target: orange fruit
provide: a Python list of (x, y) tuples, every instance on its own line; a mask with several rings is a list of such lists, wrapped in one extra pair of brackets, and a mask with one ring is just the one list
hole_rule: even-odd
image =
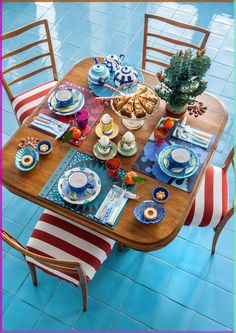
[(133, 171), (129, 171), (131, 172), (127, 172), (124, 177), (124, 180), (127, 185), (134, 185), (135, 183), (135, 181), (131, 178), (133, 177), (137, 177), (137, 173)]
[(72, 134), (72, 139), (74, 140), (78, 140), (80, 138), (81, 134), (81, 130), (74, 126), (73, 126), (69, 129), (73, 131)]
[(175, 124), (173, 120), (169, 118), (166, 118), (163, 122), (163, 124), (164, 128), (169, 129), (171, 129), (174, 125)]

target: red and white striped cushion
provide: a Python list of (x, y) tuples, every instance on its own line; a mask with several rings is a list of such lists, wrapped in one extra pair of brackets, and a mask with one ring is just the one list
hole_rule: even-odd
[(35, 87), (15, 97), (12, 103), (12, 106), (20, 123), (22, 124), (26, 119), (41, 102), (43, 99), (57, 82), (58, 81), (51, 81)]
[[(55, 213), (48, 210), (45, 210), (37, 223), (33, 232), (27, 244), (27, 248), (34, 253), (48, 257), (65, 260), (80, 261), (83, 269), (84, 269), (88, 281), (92, 279), (98, 269), (105, 260), (115, 244), (115, 241), (111, 239), (74, 222)], [(28, 256), (26, 256), (27, 262), (31, 263), (49, 273), (79, 286), (79, 278), (77, 274), (71, 274), (63, 273), (45, 266)]]
[(222, 168), (214, 166), (209, 166), (207, 169), (204, 177), (197, 194), (188, 216), (184, 224), (190, 226), (195, 226), (204, 227), (209, 226), (214, 228), (218, 225), (222, 218), (228, 211), (228, 180), (227, 173)]

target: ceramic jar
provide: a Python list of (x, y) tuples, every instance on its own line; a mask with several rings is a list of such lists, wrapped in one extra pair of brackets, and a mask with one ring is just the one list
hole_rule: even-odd
[(113, 80), (114, 80), (114, 84), (119, 88), (125, 88), (130, 87), (138, 83), (139, 81), (138, 73), (133, 67), (129, 66), (123, 66), (118, 69), (115, 72)]
[(99, 64), (97, 59), (95, 57), (94, 60), (95, 64), (90, 68), (88, 75), (88, 81), (93, 84), (98, 85), (103, 85), (108, 81), (110, 77), (110, 73), (108, 69), (105, 65), (101, 64)]
[(119, 56), (112, 54), (110, 54), (104, 59), (103, 64), (108, 68), (110, 72), (115, 72), (120, 66), (122, 61), (124, 60), (125, 56), (122, 54)]

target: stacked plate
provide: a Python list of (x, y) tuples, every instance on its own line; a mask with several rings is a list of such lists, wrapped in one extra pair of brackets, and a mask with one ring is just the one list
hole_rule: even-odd
[[(198, 169), (199, 165), (199, 159), (197, 155), (192, 149), (185, 146), (174, 144), (163, 149), (160, 153), (158, 157), (158, 163), (162, 171), (169, 176), (175, 178), (180, 179), (189, 177), (196, 173)], [(181, 165), (175, 166), (173, 166), (171, 162), (172, 156), (173, 151), (178, 150), (178, 149), (185, 150), (189, 157), (187, 164), (186, 162), (182, 168)]]
[[(67, 202), (71, 204), (79, 205), (86, 204), (91, 202), (97, 197), (100, 192), (101, 188), (101, 182), (99, 177), (95, 172), (88, 168), (78, 167), (66, 171), (59, 180), (58, 185), (58, 190), (62, 198)], [(93, 188), (88, 188), (90, 187), (85, 188), (84, 190), (80, 192), (76, 192), (71, 189), (69, 183), (69, 177), (74, 173), (79, 171), (83, 172), (87, 175), (89, 182), (93, 184)]]
[(53, 92), (49, 98), (48, 103), (50, 110), (54, 112), (55, 114), (65, 116), (74, 114), (78, 112), (84, 105), (85, 101), (84, 97), (80, 91), (75, 89), (62, 87), (57, 89)]

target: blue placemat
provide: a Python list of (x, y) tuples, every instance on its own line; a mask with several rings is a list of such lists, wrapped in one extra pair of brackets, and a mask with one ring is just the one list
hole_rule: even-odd
[[(172, 135), (174, 131), (177, 124), (171, 129), (170, 128), (168, 135), (163, 144), (159, 146), (155, 144), (154, 139), (154, 132), (152, 133), (132, 168), (147, 175), (165, 183), (169, 184), (186, 192), (192, 192), (197, 179), (203, 165), (208, 155), (214, 140), (214, 136), (212, 136), (211, 141), (207, 149), (202, 148), (195, 145), (191, 143), (173, 137)], [(189, 147), (196, 153), (199, 158), (199, 168), (195, 174), (187, 178), (182, 179), (178, 179), (171, 177), (167, 175), (161, 170), (157, 160), (158, 155), (164, 148), (174, 144), (178, 144)]]
[[(38, 195), (50, 201), (88, 218), (98, 223), (103, 223), (95, 217), (95, 215), (110, 189), (113, 184), (120, 186), (124, 176), (127, 170), (120, 169), (119, 173), (119, 177), (115, 180), (109, 177), (105, 168), (105, 163), (95, 158), (83, 153), (77, 151), (71, 148), (67, 154), (53, 174)], [(76, 167), (87, 167), (91, 169), (98, 174), (99, 178), (100, 177), (102, 188), (95, 200), (87, 204), (81, 205), (75, 205), (68, 203), (62, 199), (58, 191), (58, 181), (62, 174), (66, 171)], [(118, 222), (121, 214), (121, 212), (113, 226), (106, 224), (106, 226), (110, 228), (114, 228)], [(130, 191), (134, 191), (135, 186), (129, 186), (126, 188)]]

